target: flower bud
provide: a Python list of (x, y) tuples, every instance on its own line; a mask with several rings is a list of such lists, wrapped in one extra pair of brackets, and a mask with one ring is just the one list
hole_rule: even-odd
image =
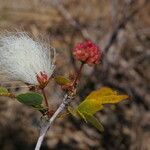
[(99, 47), (92, 42), (93, 41), (88, 40), (88, 41), (83, 42), (76, 45), (73, 50), (73, 54), (76, 59), (85, 63), (89, 65), (98, 64), (101, 58), (102, 53)]

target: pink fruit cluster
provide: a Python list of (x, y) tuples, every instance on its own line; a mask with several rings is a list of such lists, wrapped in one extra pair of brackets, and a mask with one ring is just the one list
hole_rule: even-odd
[(91, 41), (89, 40), (81, 43), (79, 43), (74, 47), (73, 52), (73, 54), (75, 58), (76, 59), (85, 63), (89, 65), (98, 64), (100, 61), (102, 53), (100, 48)]

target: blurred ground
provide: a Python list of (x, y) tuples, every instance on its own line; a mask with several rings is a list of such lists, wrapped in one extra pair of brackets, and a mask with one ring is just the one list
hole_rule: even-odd
[[(150, 114), (149, 110), (150, 102), (149, 98), (150, 96), (150, 71), (149, 67), (150, 61), (150, 4), (148, 0), (72, 0), (64, 0), (60, 1), (54, 0), (4, 0), (0, 0), (0, 32), (20, 30), (26, 31), (35, 37), (46, 37), (52, 46), (56, 48), (58, 53), (57, 60), (57, 66), (55, 74), (65, 74), (74, 71), (79, 65), (73, 61), (70, 50), (75, 43), (83, 40), (89, 38), (101, 46), (103, 50), (103, 62), (92, 70), (89, 66), (84, 69), (82, 83), (79, 90), (79, 96), (77, 102), (82, 99), (92, 90), (102, 86), (109, 86), (121, 92), (126, 93), (130, 96), (130, 100), (121, 103), (114, 108), (108, 107), (103, 111), (97, 114), (105, 128), (105, 132), (100, 134), (96, 129), (70, 116), (62, 119), (58, 119), (52, 129), (48, 134), (42, 149), (65, 150), (150, 150)], [(15, 101), (0, 97), (0, 150), (33, 150), (38, 136), (38, 129), (40, 117), (39, 113)], [(50, 90), (51, 106), (56, 108), (61, 101), (62, 95), (59, 89), (52, 81), (46, 91)], [(21, 83), (16, 83), (8, 81), (6, 83), (1, 76), (1, 84), (16, 92), (27, 90), (23, 88)]]

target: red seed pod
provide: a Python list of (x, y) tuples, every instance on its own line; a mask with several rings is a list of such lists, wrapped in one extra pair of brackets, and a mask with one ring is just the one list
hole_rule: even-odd
[(84, 42), (83, 42), (76, 45), (73, 50), (73, 54), (75, 58), (76, 59), (85, 63), (89, 65), (98, 64), (100, 61), (102, 53), (100, 48), (91, 41), (89, 40)]

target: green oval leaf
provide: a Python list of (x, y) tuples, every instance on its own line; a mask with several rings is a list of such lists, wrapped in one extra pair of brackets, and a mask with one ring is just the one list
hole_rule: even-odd
[(62, 85), (66, 85), (71, 82), (69, 79), (63, 76), (58, 76), (54, 78), (57, 84)]
[(28, 93), (21, 94), (16, 96), (16, 99), (20, 102), (26, 105), (36, 107), (36, 106), (40, 106), (42, 103), (43, 98), (40, 94), (32, 92), (28, 92)]
[(67, 109), (70, 114), (75, 117), (78, 118), (78, 115), (76, 111), (73, 107), (69, 106), (68, 107)]
[(103, 126), (99, 121), (99, 120), (92, 115), (87, 113), (83, 113), (84, 116), (88, 123), (89, 122), (90, 123), (101, 132), (105, 131), (104, 130), (104, 127)]

